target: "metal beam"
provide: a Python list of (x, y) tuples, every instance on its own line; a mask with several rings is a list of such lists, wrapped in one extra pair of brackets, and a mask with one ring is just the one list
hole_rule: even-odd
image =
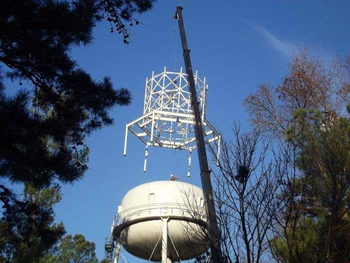
[(212, 256), (211, 263), (223, 263), (223, 259), (221, 249), (221, 235), (217, 223), (217, 219), (215, 210), (215, 206), (213, 198), (213, 193), (208, 164), (203, 131), (203, 124), (200, 115), (195, 86), (195, 85), (190, 57), (190, 51), (188, 47), (187, 42), (182, 14), (182, 6), (178, 6), (175, 15), (175, 19), (177, 19), (179, 24), (181, 39), (183, 50), (184, 61), (186, 69), (189, 87), (191, 95), (191, 104), (195, 117), (195, 131), (197, 146), (201, 175), (201, 179), (205, 200), (208, 217), (208, 223), (209, 239)]

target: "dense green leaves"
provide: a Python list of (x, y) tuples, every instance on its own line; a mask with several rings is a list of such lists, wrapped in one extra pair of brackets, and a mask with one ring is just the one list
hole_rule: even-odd
[[(303, 262), (348, 262), (350, 243), (348, 237), (350, 230), (349, 210), (350, 184), (350, 119), (343, 117), (330, 118), (316, 117), (314, 113), (309, 116), (305, 115), (299, 120), (300, 126), (297, 144), (300, 150), (297, 161), (297, 166), (303, 174), (295, 183), (299, 185), (295, 200), (297, 211), (295, 211), (296, 220), (291, 221), (290, 229), (286, 232), (288, 243), (292, 248), (289, 256), (296, 254), (303, 258)], [(292, 259), (287, 262), (294, 262)]]
[(48, 253), (42, 263), (46, 262), (55, 263), (98, 263), (98, 259), (96, 258), (95, 251), (95, 244), (86, 240), (84, 236), (80, 234), (78, 234), (73, 237), (72, 235), (68, 235), (63, 238), (62, 239), (57, 247), (53, 249), (51, 253)]

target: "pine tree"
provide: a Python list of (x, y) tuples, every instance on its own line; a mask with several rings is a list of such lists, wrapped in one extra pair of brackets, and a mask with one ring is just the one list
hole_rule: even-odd
[(62, 238), (57, 246), (48, 253), (42, 261), (42, 263), (77, 263), (81, 262), (88, 263), (99, 263), (95, 253), (95, 243), (86, 240), (84, 236), (80, 234), (77, 234), (73, 236), (72, 235), (68, 235)]
[[(71, 183), (82, 178), (88, 167), (89, 150), (86, 139), (91, 133), (114, 122), (108, 112), (114, 107), (128, 105), (131, 100), (131, 94), (126, 88), (114, 89), (110, 79), (106, 77), (99, 81), (93, 80), (89, 74), (83, 70), (71, 56), (70, 51), (73, 46), (89, 44), (92, 39), (92, 30), (98, 21), (105, 17), (118, 32), (123, 33), (125, 44), (129, 41), (128, 31), (124, 24), (130, 22), (139, 23), (132, 17), (135, 12), (141, 13), (148, 10), (152, 7), (153, 0), (138, 1), (94, 0), (59, 1), (55, 0), (2, 0), (0, 7), (0, 182), (0, 200), (3, 204), (2, 217), (0, 223), (0, 257), (3, 262), (35, 262), (60, 239), (64, 232), (64, 227), (53, 223), (54, 215), (52, 207), (58, 199), (52, 200), (48, 193), (54, 191), (56, 183)], [(14, 194), (10, 187), (14, 184), (24, 185), (25, 189), (23, 197)], [(22, 87), (14, 96), (7, 96), (7, 90), (18, 84)], [(10, 78), (13, 82), (5, 87), (4, 80)], [(44, 195), (47, 199), (41, 200)]]

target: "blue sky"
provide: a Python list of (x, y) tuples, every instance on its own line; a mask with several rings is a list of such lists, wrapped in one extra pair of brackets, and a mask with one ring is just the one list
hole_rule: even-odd
[[(142, 115), (145, 79), (151, 75), (152, 71), (161, 72), (165, 66), (171, 70), (176, 71), (183, 65), (183, 60), (177, 23), (173, 18), (177, 4), (181, 4), (184, 8), (183, 12), (193, 67), (201, 77), (206, 77), (209, 87), (207, 102), (207, 118), (226, 138), (230, 138), (230, 130), (234, 121), (240, 121), (244, 129), (249, 129), (248, 117), (242, 104), (245, 97), (256, 89), (259, 84), (266, 83), (277, 85), (288, 72), (288, 64), (294, 51), (300, 47), (307, 47), (313, 55), (328, 62), (335, 57), (341, 58), (350, 52), (350, 2), (344, 1), (188, 1), (159, 0), (154, 6), (153, 10), (137, 17), (142, 24), (131, 28), (132, 38), (130, 45), (124, 45), (119, 34), (109, 34), (109, 25), (101, 22), (94, 30), (94, 41), (90, 46), (74, 48), (72, 54), (79, 64), (97, 80), (109, 75), (116, 88), (124, 87), (130, 89), (134, 98), (131, 106), (123, 108), (115, 108), (112, 114), (115, 118), (115, 125), (94, 133), (88, 140), (91, 151), (89, 169), (84, 179), (71, 185), (62, 186), (63, 199), (55, 208), (57, 221), (63, 221), (68, 234), (82, 233), (89, 240), (96, 243), (98, 257), (102, 258), (104, 254), (104, 238), (109, 234), (111, 221), (121, 200), (128, 190), (142, 183), (157, 180), (168, 180), (171, 173), (184, 181), (200, 185), (196, 155), (193, 159), (191, 179), (186, 179), (187, 154), (183, 152), (150, 148), (147, 174), (142, 172), (144, 151), (144, 145), (136, 138), (130, 135), (127, 156), (123, 158), (124, 129), (126, 124)], [(130, 262), (142, 262), (142, 261), (126, 255)]]

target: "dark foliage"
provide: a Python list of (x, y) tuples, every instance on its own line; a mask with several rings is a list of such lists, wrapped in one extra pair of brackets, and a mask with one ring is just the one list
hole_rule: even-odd
[(1, 234), (0, 241), (0, 262), (36, 262), (45, 255), (46, 251), (52, 247), (62, 236), (65, 232), (64, 228), (62, 224), (54, 224), (54, 215), (52, 206), (60, 200), (59, 187), (57, 186), (40, 191), (30, 186), (26, 187), (23, 200), (18, 200), (16, 196), (12, 194), (10, 190), (5, 188), (4, 186), (0, 186), (0, 195), (3, 202), (4, 213), (0, 223), (0, 230)]
[(97, 2), (99, 2), (102, 12), (102, 17), (106, 19), (110, 23), (111, 27), (111, 33), (116, 32), (123, 35), (125, 44), (129, 44), (130, 38), (129, 34), (124, 22), (129, 22), (129, 26), (138, 25), (139, 21), (133, 18), (133, 14), (136, 12), (138, 13), (142, 13), (152, 8), (153, 4), (156, 0), (133, 0), (129, 1), (113, 0), (101, 0)]
[[(86, 45), (92, 41), (92, 30), (98, 21), (104, 18), (115, 25), (124, 36), (124, 41), (129, 42), (129, 37), (124, 23), (134, 22), (133, 13), (141, 13), (152, 8), (152, 0), (137, 1), (118, 0), (79, 0), (75, 1), (43, 0), (2, 0), (0, 6), (0, 199), (3, 205), (0, 227), (0, 255), (7, 255), (1, 260), (14, 261), (16, 257), (22, 259), (16, 262), (36, 262), (37, 258), (56, 243), (64, 232), (63, 226), (54, 225), (53, 203), (47, 207), (36, 199), (44, 191), (48, 191), (55, 183), (71, 183), (82, 178), (87, 168), (89, 149), (85, 142), (88, 135), (104, 126), (112, 124), (113, 120), (108, 112), (116, 105), (122, 106), (130, 103), (132, 94), (126, 89), (115, 90), (109, 78), (105, 77), (102, 81), (96, 81), (73, 60), (69, 52), (74, 45)], [(9, 186), (14, 183), (23, 185), (33, 190), (30, 195), (22, 197), (15, 195)], [(12, 96), (6, 94), (8, 89), (15, 89), (4, 79), (11, 79), (14, 86), (21, 85), (22, 89)]]
[(85, 137), (93, 131), (105, 125), (111, 124), (112, 120), (108, 114), (108, 110), (116, 104), (127, 105), (130, 101), (130, 93), (124, 89), (117, 91), (113, 89), (110, 80), (106, 78), (100, 82), (95, 82), (88, 74), (78, 67), (69, 53), (72, 44), (85, 44), (91, 41), (91, 31), (97, 20), (96, 16), (97, 12), (95, 1), (78, 1), (72, 8), (67, 2), (47, 1), (11, 1), (2, 1), (2, 7), (0, 25), (1, 30), (0, 34), (0, 61), (7, 66), (5, 74), (13, 79), (18, 79), (32, 87), (31, 91), (21, 91), (13, 98), (7, 98), (2, 90), (0, 95), (1, 110), (1, 152), (0, 175), (9, 179), (14, 182), (25, 182), (29, 181), (39, 187), (48, 186), (54, 178), (64, 182), (71, 182), (82, 177), (86, 168), (86, 159), (87, 148), (84, 144)]
[[(86, 240), (84, 236), (80, 234), (76, 234), (75, 236), (69, 235), (62, 238), (57, 246), (48, 253), (42, 262), (48, 263), (73, 263), (77, 262), (92, 263), (97, 263), (99, 262), (96, 256), (95, 251), (95, 244)], [(100, 262), (105, 262), (104, 260)]]
[(273, 140), (280, 164), (278, 171), (281, 176), (281, 181), (277, 201), (277, 212), (273, 217), (273, 230), (269, 241), (272, 255), (277, 262), (350, 262), (350, 244), (349, 240), (350, 226), (350, 127), (349, 112), (345, 109), (350, 109), (349, 58), (335, 60), (329, 64), (312, 57), (306, 50), (301, 50), (293, 59), (289, 67), (290, 71), (277, 88), (273, 89), (268, 85), (261, 85), (256, 93), (250, 95), (245, 102), (253, 124), (264, 132), (265, 136)]

